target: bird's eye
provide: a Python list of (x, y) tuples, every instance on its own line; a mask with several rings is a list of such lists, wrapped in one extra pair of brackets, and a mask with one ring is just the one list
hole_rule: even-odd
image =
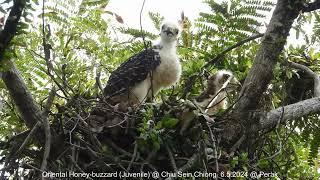
[(161, 30), (165, 29), (165, 25), (162, 25), (161, 29), (163, 29)]
[(180, 33), (179, 32), (179, 30), (176, 30), (176, 34)]

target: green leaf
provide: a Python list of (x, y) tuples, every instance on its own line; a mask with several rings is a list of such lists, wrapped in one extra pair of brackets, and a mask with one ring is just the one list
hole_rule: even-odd
[(39, 5), (39, 1), (37, 0), (31, 0), (37, 5)]
[(291, 79), (293, 74), (291, 71), (286, 71), (286, 75), (288, 79)]
[(178, 119), (174, 118), (166, 117), (168, 118), (165, 118), (161, 120), (163, 128), (172, 128), (176, 126), (179, 121)]

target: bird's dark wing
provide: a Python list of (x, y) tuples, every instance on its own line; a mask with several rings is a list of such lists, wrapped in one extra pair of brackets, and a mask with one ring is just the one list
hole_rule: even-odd
[(160, 63), (160, 56), (158, 51), (154, 49), (148, 49), (132, 56), (125, 62), (120, 65), (111, 75), (104, 90), (104, 96), (110, 97), (121, 94), (126, 92), (136, 84), (146, 79), (149, 73), (157, 67)]

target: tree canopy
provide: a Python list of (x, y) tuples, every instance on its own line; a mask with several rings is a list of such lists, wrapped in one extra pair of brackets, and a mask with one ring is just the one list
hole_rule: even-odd
[[(120, 25), (125, 22), (120, 15), (108, 9), (109, 0), (48, 0), (44, 1), (32, 0), (6, 0), (1, 2), (0, 11), (3, 15), (0, 19), (0, 132), (0, 162), (1, 178), (15, 178), (38, 179), (43, 178), (44, 172), (77, 172), (81, 173), (98, 172), (118, 173), (157, 172), (185, 173), (204, 172), (216, 173), (222, 178), (248, 178), (252, 172), (276, 173), (274, 179), (320, 179), (320, 123), (319, 119), (320, 107), (320, 42), (320, 0), (280, 0), (276, 2), (267, 0), (225, 0), (218, 2), (211, 0), (204, 1), (211, 9), (210, 13), (201, 12), (195, 21), (189, 21), (187, 14), (181, 14), (180, 21), (183, 30), (178, 45), (178, 52), (183, 70), (181, 79), (175, 87), (161, 91), (154, 99), (152, 103), (145, 103), (124, 113), (103, 100), (103, 90), (111, 72), (132, 55), (141, 51), (159, 36), (153, 32)], [(227, 98), (229, 106), (213, 115), (209, 115), (203, 112), (192, 102), (204, 90), (206, 79), (220, 69), (229, 69), (240, 82), (241, 86), (234, 88)], [(155, 28), (159, 29), (164, 19), (158, 12), (149, 12), (149, 17)], [(184, 121), (190, 121), (191, 125), (182, 132), (180, 124)], [(288, 41), (288, 35), (295, 33), (295, 43)], [(269, 24), (261, 23), (272, 14)], [(168, 175), (160, 174), (163, 179), (171, 179)], [(127, 40), (122, 41), (117, 35), (123, 36)]]

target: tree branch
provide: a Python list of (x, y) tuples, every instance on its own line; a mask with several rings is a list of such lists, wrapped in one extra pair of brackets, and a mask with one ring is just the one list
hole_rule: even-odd
[[(6, 85), (7, 88), (17, 107), (19, 112), (26, 124), (30, 129), (34, 127), (35, 124), (43, 119), (42, 113), (40, 109), (35, 102), (27, 88), (20, 74), (13, 63), (9, 60), (10, 70), (1, 73), (1, 77)], [(15, 0), (12, 8), (5, 24), (4, 29), (0, 33), (0, 61), (1, 63), (5, 50), (14, 36), (17, 30), (17, 26), (21, 16), (23, 10), (26, 4), (26, 0)]]
[(56, 95), (56, 90), (55, 86), (53, 86), (50, 92), (45, 105), (43, 111), (45, 117), (49, 117), (48, 116), (49, 113), (51, 108), (54, 101), (54, 99)]
[[(282, 0), (278, 0), (276, 7), (273, 13), (272, 17), (262, 40), (261, 45), (259, 49), (255, 58), (253, 66), (250, 70), (242, 88), (240, 94), (242, 97), (236, 105), (235, 110), (235, 114), (243, 114), (246, 116), (246, 112), (256, 109), (263, 93), (266, 89), (273, 76), (273, 69), (277, 61), (276, 60), (279, 55), (283, 49), (286, 42), (287, 37), (294, 21), (298, 17), (301, 6), (302, 1), (299, 3), (289, 3), (292, 1)], [(243, 119), (248, 119), (245, 117), (241, 117)]]
[(269, 112), (264, 116), (261, 117), (259, 122), (259, 126), (261, 126), (256, 130), (270, 128), (276, 126), (279, 121), (283, 123), (289, 120), (296, 119), (301, 117), (307, 115), (320, 112), (320, 80), (319, 76), (306, 66), (296, 63), (292, 62), (288, 62), (291, 67), (302, 70), (310, 76), (314, 78), (314, 90), (315, 98), (308, 99), (297, 103), (278, 108)]
[(306, 66), (293, 62), (289, 62), (289, 65), (294, 68), (299, 69), (305, 72), (306, 74), (314, 79), (314, 96), (316, 97), (320, 97), (320, 79), (319, 75), (314, 72), (309, 68)]
[(314, 11), (320, 9), (320, 0), (317, 0), (311, 3), (306, 4), (302, 9), (302, 12), (309, 12)]
[[(41, 170), (45, 171), (47, 168), (47, 161), (50, 154), (51, 146), (51, 132), (49, 120), (47, 116), (43, 119), (43, 127), (45, 134), (45, 144), (43, 157), (41, 165)], [(53, 66), (51, 61), (50, 60), (50, 53), (51, 45), (46, 43), (46, 36), (48, 36), (49, 38), (51, 34), (50, 30), (50, 26), (48, 24), (48, 34), (46, 35), (45, 32), (45, 20), (44, 16), (45, 0), (43, 0), (42, 3), (42, 18), (43, 44), (45, 59), (46, 61), (48, 74), (51, 74), (52, 69), (53, 71)], [(54, 86), (52, 90), (53, 91), (51, 91), (47, 101), (46, 109), (44, 113), (45, 114), (48, 112), (54, 100), (54, 97), (56, 93), (55, 90)]]
[(44, 117), (42, 112), (32, 97), (30, 92), (28, 90), (20, 74), (13, 63), (10, 60), (10, 64), (11, 68), (7, 71), (2, 73), (2, 78), (20, 114), (23, 119), (28, 127), (28, 128), (32, 129), (37, 122), (45, 118)]
[[(187, 163), (181, 167), (179, 168), (177, 172), (185, 172), (192, 168), (197, 161), (198, 163), (199, 157), (200, 159), (200, 155), (199, 153), (195, 153), (191, 156), (193, 157), (190, 157)], [(170, 177), (166, 178), (166, 180), (172, 180), (177, 178), (175, 177)]]
[(273, 127), (279, 122), (283, 123), (289, 120), (296, 119), (304, 116), (307, 115), (320, 112), (320, 97), (315, 97), (317, 98), (313, 98), (302, 101), (289, 105), (272, 110), (265, 115), (267, 116), (263, 116), (260, 118), (259, 125), (259, 129), (265, 129)]
[(17, 26), (20, 19), (21, 15), (26, 3), (25, 0), (15, 0), (12, 8), (10, 12), (9, 16), (6, 21), (4, 28), (1, 32), (0, 30), (0, 61), (1, 63), (4, 53), (4, 52), (7, 47), (14, 36), (17, 30)]
[(258, 34), (254, 35), (235, 44), (227, 48), (221, 52), (211, 60), (204, 65), (202, 69), (207, 68), (211, 65), (212, 65), (218, 60), (222, 57), (228, 52), (248, 42), (254, 40), (263, 36), (265, 34)]
[(19, 148), (15, 153), (15, 155), (19, 155), (24, 149), (27, 144), (27, 142), (28, 144), (31, 138), (36, 132), (41, 125), (40, 121), (38, 121), (32, 129), (27, 136), (24, 141)]

